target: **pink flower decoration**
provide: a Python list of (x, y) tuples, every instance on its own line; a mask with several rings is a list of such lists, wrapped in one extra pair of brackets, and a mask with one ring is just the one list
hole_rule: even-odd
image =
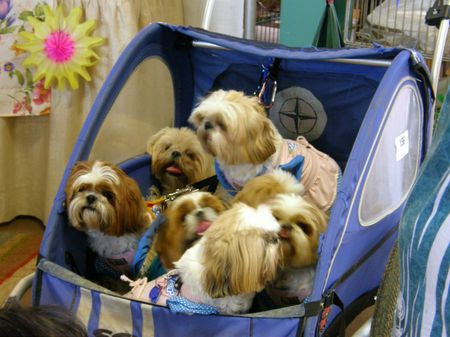
[(41, 105), (45, 103), (50, 101), (51, 90), (49, 89), (45, 89), (44, 85), (44, 81), (42, 78), (36, 85), (33, 90), (33, 103), (37, 105)]
[(58, 64), (65, 63), (70, 61), (75, 51), (75, 43), (71, 36), (63, 31), (59, 30), (51, 33), (47, 38), (44, 43), (44, 49), (46, 54), (48, 58)]

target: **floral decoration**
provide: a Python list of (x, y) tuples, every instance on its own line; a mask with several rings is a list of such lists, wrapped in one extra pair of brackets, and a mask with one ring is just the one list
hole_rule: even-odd
[(104, 38), (90, 36), (96, 25), (96, 20), (87, 20), (81, 24), (82, 9), (78, 7), (72, 9), (66, 18), (60, 5), (54, 12), (48, 5), (43, 5), (44, 19), (42, 20), (30, 14), (26, 19), (33, 29), (32, 33), (23, 29), (19, 34), (24, 40), (15, 46), (29, 53), (22, 65), (27, 68), (35, 67), (36, 71), (33, 77), (33, 81), (44, 79), (44, 88), (48, 89), (55, 80), (59, 89), (64, 89), (66, 80), (73, 90), (79, 87), (77, 78), (78, 74), (87, 81), (92, 80), (86, 69), (94, 64), (99, 57), (92, 49), (104, 43)]
[(46, 115), (50, 112), (51, 96), (51, 90), (44, 88), (44, 80), (34, 81), (32, 73), (30, 69), (24, 69), (21, 64), (24, 58), (22, 55), (24, 52), (16, 47), (19, 32), (23, 31), (27, 29), (27, 25), (26, 21), (28, 17), (32, 16), (39, 20), (44, 20), (43, 4), (39, 3), (35, 0), (17, 0), (15, 4), (12, 0), (0, 0), (0, 116)]

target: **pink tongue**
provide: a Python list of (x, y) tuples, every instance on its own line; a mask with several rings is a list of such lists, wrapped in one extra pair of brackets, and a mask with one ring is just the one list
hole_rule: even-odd
[(182, 172), (178, 167), (172, 166), (170, 166), (166, 168), (166, 172), (174, 174), (182, 174)]
[(211, 222), (209, 221), (203, 220), (205, 221), (200, 222), (197, 228), (196, 233), (198, 235), (203, 235), (204, 232), (208, 229), (211, 224)]

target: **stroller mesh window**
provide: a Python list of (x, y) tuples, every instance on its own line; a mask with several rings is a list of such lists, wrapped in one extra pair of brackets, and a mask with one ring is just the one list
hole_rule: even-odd
[(362, 194), (359, 212), (360, 223), (364, 226), (372, 225), (397, 209), (405, 199), (411, 187), (418, 170), (420, 153), (420, 146), (422, 141), (421, 132), (421, 103), (415, 88), (409, 83), (404, 83), (394, 98), (379, 142), (376, 146), (374, 158), (366, 179)]

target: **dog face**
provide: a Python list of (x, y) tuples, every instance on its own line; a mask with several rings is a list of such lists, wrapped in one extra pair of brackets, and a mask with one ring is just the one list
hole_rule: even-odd
[(236, 195), (233, 199), (231, 203), (242, 202), (250, 206), (255, 207), (266, 202), (279, 194), (287, 194), (304, 195), (304, 186), (290, 173), (281, 169), (276, 169), (268, 173), (254, 178), (247, 182), (243, 187)]
[(327, 215), (313, 204), (307, 201), (302, 196), (291, 194), (280, 194), (266, 203), (272, 211), (273, 215), (279, 223), (281, 228), (280, 234), (281, 242), (281, 248), (283, 252), (283, 267), (297, 268), (311, 266), (317, 262), (317, 251), (319, 242), (320, 234), (325, 231), (328, 220)]
[(194, 110), (189, 120), (197, 129), (197, 135), (202, 145), (206, 151), (227, 165), (252, 164), (261, 164), (276, 152), (276, 141), (279, 135), (275, 127), (266, 115), (263, 107), (257, 102), (257, 98), (244, 95), (243, 92), (218, 90), (206, 97)]
[(220, 200), (209, 192), (194, 192), (179, 197), (170, 204), (165, 212), (166, 221), (159, 230), (155, 239), (155, 250), (158, 254), (164, 267), (168, 269), (174, 268), (173, 262), (177, 261), (188, 248), (192, 246), (194, 242), (201, 237), (218, 215), (224, 211), (224, 207)]
[(210, 297), (217, 298), (261, 291), (267, 283), (275, 278), (280, 261), (280, 242), (278, 235), (280, 227), (265, 204), (255, 208), (239, 203), (220, 215), (208, 230), (202, 239), (203, 243), (203, 254), (200, 260), (203, 266), (202, 279), (204, 290)]
[(171, 128), (167, 127), (162, 129), (150, 138), (147, 145), (147, 153), (152, 156), (152, 171), (155, 176), (161, 183), (165, 194), (173, 192), (177, 189), (201, 180), (208, 177), (213, 174), (213, 162), (211, 156), (204, 152), (201, 145), (194, 132), (187, 128)]
[(135, 233), (146, 227), (149, 221), (143, 197), (136, 182), (125, 174), (121, 169), (111, 164), (100, 161), (92, 161), (90, 162), (79, 162), (73, 168), (68, 179), (65, 190), (69, 221), (74, 228), (83, 231), (97, 230), (112, 236), (121, 236), (128, 233)]

